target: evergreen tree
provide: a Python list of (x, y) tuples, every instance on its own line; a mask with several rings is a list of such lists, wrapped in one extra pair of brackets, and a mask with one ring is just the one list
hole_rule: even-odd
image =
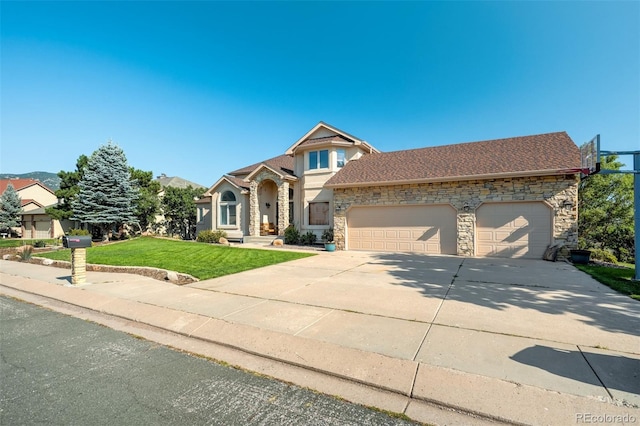
[(17, 192), (11, 183), (9, 183), (6, 190), (0, 197), (0, 230), (10, 230), (10, 228), (19, 226), (21, 213), (22, 213), (21, 200)]
[(59, 189), (54, 193), (60, 201), (61, 200), (60, 204), (54, 207), (50, 207), (46, 208), (46, 213), (53, 218), (58, 220), (69, 219), (73, 214), (72, 204), (80, 190), (78, 185), (84, 174), (84, 170), (88, 162), (88, 157), (83, 154), (78, 159), (76, 163), (76, 170), (72, 172), (60, 171), (57, 175), (61, 180)]
[(84, 170), (84, 175), (78, 184), (79, 192), (76, 198), (72, 203), (73, 213), (73, 219), (99, 227), (106, 234), (115, 227), (124, 224), (132, 224), (137, 223), (134, 204), (138, 194), (131, 184), (131, 176), (123, 150), (110, 141), (102, 146), (91, 155)]
[(176, 234), (180, 235), (183, 239), (193, 239), (195, 235), (197, 216), (197, 208), (194, 200), (202, 196), (206, 189), (201, 188), (195, 189), (190, 186), (186, 188), (166, 187), (162, 202), (163, 213), (166, 220), (165, 224), (167, 231), (170, 235)]
[[(634, 256), (634, 217), (633, 194), (633, 174), (602, 174), (592, 175), (581, 181), (579, 189), (579, 213), (578, 217), (579, 239), (579, 245), (584, 248), (597, 248), (607, 250), (613, 253), (619, 261), (633, 262)], [(620, 170), (623, 164), (617, 160), (617, 155), (603, 157), (601, 164), (602, 170)]]

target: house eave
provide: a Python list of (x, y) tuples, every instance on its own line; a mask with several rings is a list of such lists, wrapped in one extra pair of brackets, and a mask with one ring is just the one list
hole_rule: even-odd
[(575, 174), (579, 173), (579, 169), (561, 169), (557, 170), (544, 170), (521, 172), (498, 173), (477, 175), (440, 177), (434, 178), (408, 179), (400, 180), (374, 181), (351, 183), (325, 184), (324, 187), (329, 188), (344, 188), (357, 187), (380, 186), (386, 186), (410, 184), (417, 184), (428, 183), (479, 180), (500, 179), (521, 177), (544, 176), (554, 176), (568, 174)]

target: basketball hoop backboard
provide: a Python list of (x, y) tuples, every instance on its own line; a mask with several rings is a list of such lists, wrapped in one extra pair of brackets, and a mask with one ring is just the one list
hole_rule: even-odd
[(580, 147), (581, 159), (581, 171), (584, 176), (586, 176), (600, 172), (600, 135), (596, 135), (594, 138), (584, 144)]

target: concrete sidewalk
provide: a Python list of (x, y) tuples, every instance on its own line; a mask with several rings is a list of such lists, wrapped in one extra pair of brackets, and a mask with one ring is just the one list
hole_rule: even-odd
[[(91, 283), (77, 288), (69, 285), (70, 270), (2, 261), (0, 293), (18, 297), (41, 296), (192, 338), (300, 370), (315, 378), (291, 377), (268, 366), (238, 365), (352, 400), (407, 415), (416, 420), (437, 424), (470, 424), (493, 420), (529, 424), (571, 424), (599, 416), (640, 424), (640, 303), (614, 292), (569, 265), (542, 261), (443, 257), (390, 253), (334, 252), (181, 287), (130, 274), (87, 272)], [(326, 380), (339, 379), (341, 387)], [(434, 405), (457, 411), (435, 409)]]

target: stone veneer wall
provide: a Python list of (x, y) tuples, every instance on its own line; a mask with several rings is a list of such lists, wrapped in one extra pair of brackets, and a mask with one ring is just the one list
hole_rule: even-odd
[(568, 250), (577, 247), (578, 175), (570, 175), (530, 177), (410, 184), (345, 188), (334, 188), (334, 233), (337, 249), (345, 250), (346, 215), (351, 206), (419, 204), (451, 204), (457, 211), (457, 247), (458, 255), (474, 256), (475, 211), (483, 202), (516, 201), (543, 201), (553, 208), (553, 238), (555, 243), (563, 243), (564, 247), (559, 254), (559, 258), (568, 257)]

